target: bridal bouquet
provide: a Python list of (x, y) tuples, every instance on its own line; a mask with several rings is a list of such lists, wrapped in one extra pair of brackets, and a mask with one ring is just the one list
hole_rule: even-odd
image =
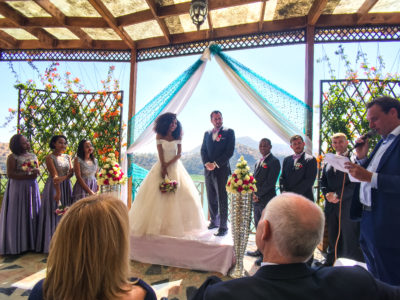
[(159, 188), (161, 192), (161, 193), (174, 192), (176, 191), (178, 184), (176, 180), (171, 180), (167, 177), (165, 177), (165, 179), (160, 183)]
[(27, 160), (22, 164), (21, 169), (26, 172), (31, 173), (33, 170), (38, 168), (38, 164), (36, 160), (30, 159), (32, 160)]
[(236, 165), (236, 168), (233, 174), (229, 177), (227, 182), (226, 187), (227, 192), (237, 194), (246, 194), (258, 191), (257, 190), (256, 185), (256, 181), (252, 173), (249, 172), (250, 169), (247, 164), (247, 161), (244, 160), (243, 156), (241, 156)]
[(63, 206), (61, 202), (62, 201), (59, 201), (57, 207), (56, 211), (55, 209), (55, 213), (57, 216), (61, 216), (65, 214), (69, 208), (69, 206)]
[(115, 155), (114, 153), (109, 153), (106, 159), (105, 158), (106, 163), (97, 175), (97, 182), (99, 186), (102, 185), (109, 185), (124, 184), (127, 180), (127, 178), (122, 171), (120, 166), (116, 160)]

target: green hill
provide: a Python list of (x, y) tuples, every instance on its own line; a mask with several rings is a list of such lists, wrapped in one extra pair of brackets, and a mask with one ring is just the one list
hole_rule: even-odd
[[(258, 149), (239, 143), (236, 143), (234, 154), (230, 161), (231, 169), (234, 170), (238, 159), (242, 155), (252, 170), (256, 162), (260, 156)], [(200, 151), (197, 149), (191, 152), (186, 153), (182, 156), (181, 160), (190, 175), (203, 175), (204, 171), (203, 164), (201, 160)], [(139, 153), (134, 155), (134, 162), (138, 165), (148, 170), (152, 167), (157, 160), (157, 154), (151, 153)], [(284, 155), (278, 155), (274, 154), (282, 162)]]

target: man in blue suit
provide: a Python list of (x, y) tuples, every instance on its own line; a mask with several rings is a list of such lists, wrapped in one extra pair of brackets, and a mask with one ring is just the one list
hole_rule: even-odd
[(360, 138), (355, 142), (362, 145), (356, 148), (358, 164), (346, 163), (350, 174), (361, 182), (356, 188), (351, 209), (351, 215), (353, 219), (361, 219), (360, 230), (360, 243), (369, 271), (377, 278), (385, 282), (395, 285), (400, 285), (400, 101), (389, 97), (380, 97), (367, 104), (367, 118), (370, 127), (383, 137), (368, 158), (367, 154), (369, 149), (368, 140)]
[(377, 280), (366, 270), (358, 266), (352, 267), (321, 267), (317, 269), (310, 268), (305, 262), (309, 259), (323, 235), (324, 221), (324, 216), (321, 208), (301, 195), (290, 193), (284, 193), (273, 198), (267, 205), (259, 222), (256, 235), (257, 246), (263, 254), (264, 259), (260, 269), (252, 276), (223, 282), (217, 276), (209, 277), (198, 290), (191, 300), (241, 300), (245, 299), (258, 300), (263, 300), (267, 299), (280, 300), (294, 299), (299, 300), (309, 300), (332, 299), (349, 300), (360, 299), (365, 300), (400, 299), (400, 288), (390, 286)]
[(229, 159), (233, 156), (235, 143), (235, 135), (233, 130), (222, 126), (223, 120), (221, 112), (217, 111), (213, 111), (210, 116), (214, 129), (205, 132), (203, 142), (201, 148), (201, 156), (205, 171), (205, 180), (208, 202), (208, 206), (211, 219), (208, 229), (219, 228), (215, 236), (224, 236), (227, 232), (228, 202), (228, 198), (225, 185), (231, 172), (229, 163)]

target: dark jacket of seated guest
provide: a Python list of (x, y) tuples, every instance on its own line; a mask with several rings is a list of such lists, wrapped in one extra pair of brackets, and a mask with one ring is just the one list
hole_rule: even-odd
[[(130, 278), (130, 283), (131, 282), (132, 286), (136, 286), (140, 287), (145, 290), (146, 294), (144, 300), (158, 300), (154, 291), (147, 283), (140, 279), (134, 278)], [(28, 300), (43, 300), (43, 283), (44, 279), (38, 282), (31, 291)]]
[(200, 287), (196, 295), (191, 299), (196, 300), (221, 300), (228, 299), (233, 300), (238, 299), (265, 300), (269, 299), (278, 300), (284, 299), (309, 300), (333, 299), (346, 300), (367, 300), (400, 299), (400, 288), (391, 286), (377, 280), (367, 271), (361, 267), (357, 266), (353, 267), (322, 267), (318, 269), (313, 269), (309, 267), (304, 263), (296, 264), (269, 265), (261, 267), (253, 276), (223, 282), (217, 277), (209, 277), (205, 283)]
[(305, 262), (309, 260), (318, 244), (322, 239), (325, 220), (324, 215), (320, 207), (303, 196), (295, 193), (283, 193), (270, 200), (264, 210), (257, 227), (256, 238), (257, 247), (263, 255), (263, 262), (261, 267), (253, 276), (222, 282), (218, 277), (210, 277), (198, 290), (192, 300), (233, 300), (238, 299), (261, 300), (315, 300), (333, 299), (344, 300), (379, 300), (400, 299), (400, 287), (391, 286), (377, 280), (366, 270), (358, 266), (354, 267), (322, 267), (318, 269), (311, 269)]

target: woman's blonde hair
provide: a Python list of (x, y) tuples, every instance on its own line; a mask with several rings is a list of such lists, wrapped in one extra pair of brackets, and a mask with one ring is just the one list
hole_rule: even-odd
[(73, 204), (62, 218), (52, 238), (47, 265), (47, 275), (43, 285), (44, 299), (49, 300), (91, 300), (116, 299), (122, 293), (130, 291), (128, 284), (129, 268), (129, 225), (127, 207), (119, 200), (106, 194), (88, 197), (80, 200)]

